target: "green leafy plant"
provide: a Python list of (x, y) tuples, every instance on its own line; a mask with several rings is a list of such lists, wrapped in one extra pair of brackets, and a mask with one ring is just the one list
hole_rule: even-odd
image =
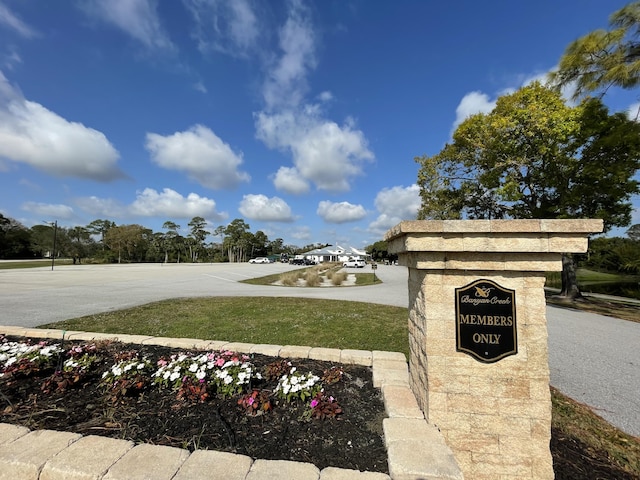
[(154, 383), (177, 391), (180, 399), (202, 399), (208, 396), (208, 387), (213, 387), (218, 394), (225, 396), (230, 396), (242, 392), (245, 386), (249, 386), (253, 378), (261, 378), (261, 374), (254, 372), (253, 366), (248, 361), (250, 357), (229, 351), (211, 352), (194, 355), (182, 353), (173, 355), (168, 359), (163, 358), (158, 361), (159, 368), (153, 373)]
[(279, 381), (276, 387), (275, 392), (277, 396), (284, 399), (288, 402), (296, 398), (304, 401), (308, 398), (315, 396), (321, 390), (322, 386), (319, 382), (320, 378), (311, 372), (304, 374), (297, 372), (296, 367), (292, 367), (288, 375), (284, 375)]
[(95, 344), (89, 344), (87, 345), (78, 345), (71, 347), (66, 353), (68, 357), (62, 365), (62, 369), (58, 369), (49, 377), (44, 380), (40, 389), (45, 393), (49, 393), (53, 391), (62, 391), (80, 384), (90, 371), (93, 366), (100, 358), (97, 354), (97, 348)]
[(152, 363), (146, 358), (139, 358), (136, 352), (122, 352), (119, 356), (119, 361), (103, 374), (101, 381), (102, 386), (110, 392), (112, 401), (117, 401), (122, 397), (135, 394), (140, 392), (146, 388), (150, 382), (150, 377), (153, 367)]
[(55, 344), (50, 344), (46, 342), (39, 342), (35, 345), (28, 342), (9, 342), (3, 336), (0, 342), (0, 378), (18, 375), (28, 376), (54, 366), (57, 361), (59, 355), (62, 351), (61, 347)]

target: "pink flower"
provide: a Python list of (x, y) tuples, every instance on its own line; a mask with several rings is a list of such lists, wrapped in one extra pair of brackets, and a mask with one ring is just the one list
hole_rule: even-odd
[(225, 360), (222, 358), (218, 358), (216, 362), (216, 366), (221, 367), (225, 364)]
[(313, 399), (310, 403), (311, 408), (315, 408), (319, 403), (319, 401), (317, 399)]
[(253, 397), (249, 397), (249, 399), (247, 401), (248, 405), (252, 405), (254, 402), (255, 401)]

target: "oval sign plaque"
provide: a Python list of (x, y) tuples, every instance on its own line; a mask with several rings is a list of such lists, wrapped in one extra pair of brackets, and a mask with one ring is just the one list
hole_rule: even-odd
[(456, 350), (468, 354), (482, 362), (493, 363), (508, 356), (517, 354), (517, 345), (515, 305), (515, 290), (505, 288), (490, 280), (477, 280), (463, 287), (455, 289), (456, 325)]

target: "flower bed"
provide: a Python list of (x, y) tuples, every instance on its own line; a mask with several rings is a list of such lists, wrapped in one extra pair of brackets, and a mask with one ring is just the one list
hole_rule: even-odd
[(121, 344), (116, 342), (77, 343), (43, 342), (30, 343), (16, 338), (0, 337), (0, 422), (23, 425), (33, 429), (49, 429), (107, 436), (191, 449), (211, 449), (248, 455), (254, 458), (294, 460), (313, 463), (320, 468), (331, 466), (367, 471), (387, 472), (387, 459), (382, 437), (383, 406), (379, 390), (373, 388), (370, 368), (353, 365), (338, 365), (309, 359), (290, 361), (259, 355), (247, 356), (228, 351), (211, 352), (183, 351), (158, 346)]

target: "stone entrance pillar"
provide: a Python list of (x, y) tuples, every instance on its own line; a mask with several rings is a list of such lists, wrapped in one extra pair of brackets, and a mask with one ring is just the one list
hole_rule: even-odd
[(401, 223), (386, 233), (390, 253), (398, 253), (400, 264), (408, 267), (410, 367), (411, 387), (428, 422), (439, 427), (467, 479), (493, 479), (554, 479), (549, 445), (551, 421), (547, 335), (544, 292), (545, 272), (562, 270), (562, 254), (586, 252), (589, 234), (603, 231), (603, 222), (598, 220), (446, 220), (442, 221), (409, 221)]

